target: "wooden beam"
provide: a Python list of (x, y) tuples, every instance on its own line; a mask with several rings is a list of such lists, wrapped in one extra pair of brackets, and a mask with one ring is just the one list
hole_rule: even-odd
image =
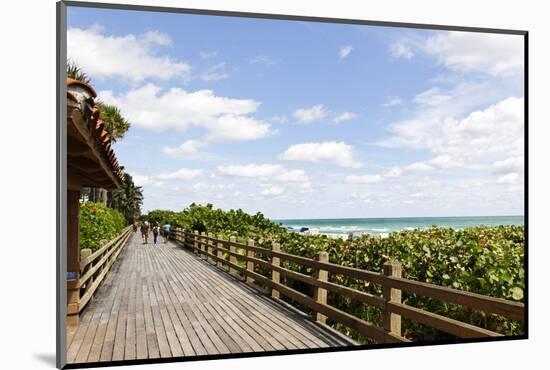
[(88, 147), (85, 142), (79, 141), (75, 138), (68, 138), (67, 143), (67, 154), (72, 157), (81, 156), (91, 152), (91, 148)]
[(403, 316), (432, 328), (437, 329), (456, 336), (460, 338), (471, 338), (494, 337), (499, 337), (504, 335), (495, 332), (472, 325), (427, 311), (414, 307), (395, 302), (388, 302), (388, 307), (389, 311)]
[[(73, 109), (68, 116), (68, 122), (72, 123), (84, 139), (87, 144), (92, 150), (94, 156), (98, 159), (100, 167), (104, 170), (105, 174), (109, 177), (115, 187), (119, 187), (122, 185), (120, 179), (113, 172), (112, 166), (105, 158), (105, 154), (102, 146), (98, 143), (94, 133), (89, 130), (87, 123), (82, 120), (82, 113), (77, 109)], [(113, 186), (109, 186), (111, 189)]]
[(82, 187), (99, 187), (104, 188), (109, 190), (114, 188), (114, 185), (110, 179), (104, 175), (100, 178), (101, 177), (94, 177), (89, 174), (83, 172), (78, 168), (76, 168), (70, 164), (68, 164), (68, 172), (72, 174), (70, 175), (73, 179), (76, 177)]

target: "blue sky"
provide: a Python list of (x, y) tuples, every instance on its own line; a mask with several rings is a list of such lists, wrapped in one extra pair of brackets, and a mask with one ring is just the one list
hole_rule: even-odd
[(257, 19), (78, 8), (68, 8), (68, 55), (88, 73), (101, 100), (117, 105), (133, 126), (114, 147), (120, 161), (144, 189), (144, 210), (161, 209), (181, 210), (192, 202), (211, 203), (224, 209), (239, 208), (277, 218), (393, 217), (414, 216), (501, 215), (523, 214), (523, 38), (518, 36)]

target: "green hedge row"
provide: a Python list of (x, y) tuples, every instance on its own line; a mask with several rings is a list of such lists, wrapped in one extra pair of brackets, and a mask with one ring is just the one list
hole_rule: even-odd
[[(524, 226), (502, 226), (492, 227), (480, 226), (459, 230), (436, 227), (390, 233), (388, 237), (365, 235), (359, 240), (330, 239), (324, 236), (306, 236), (282, 232), (276, 238), (285, 252), (313, 258), (319, 251), (328, 251), (330, 262), (342, 265), (379, 272), (386, 261), (397, 260), (403, 265), (403, 277), (415, 280), (514, 301), (523, 302), (525, 281), (524, 262)], [(403, 293), (403, 303), (508, 335), (524, 334), (523, 323), (456, 305), (445, 303), (413, 294)], [(360, 304), (338, 296), (329, 294), (329, 303), (345, 311), (369, 321), (381, 324), (381, 313), (378, 309)], [(403, 332), (407, 338), (417, 341), (428, 341), (451, 339), (450, 335), (423, 326), (408, 320), (403, 320)], [(334, 275), (332, 281), (363, 291), (380, 296), (382, 291), (380, 286)], [(309, 269), (287, 263), (288, 267), (309, 274)], [(365, 340), (359, 334), (340, 327), (344, 331), (360, 340)]]
[[(307, 236), (288, 232), (259, 213), (252, 216), (240, 210), (223, 211), (212, 207), (193, 204), (182, 212), (156, 211), (149, 212), (148, 219), (192, 230), (210, 232), (225, 237), (236, 236), (240, 242), (252, 237), (261, 246), (268, 248), (273, 240), (279, 242), (283, 252), (313, 258), (319, 251), (328, 251), (330, 262), (352, 267), (379, 272), (386, 261), (397, 260), (403, 265), (403, 277), (415, 280), (515, 301), (523, 302), (525, 281), (524, 264), (524, 226), (473, 227), (460, 230), (436, 227), (391, 233), (385, 238), (366, 234), (359, 240), (332, 239), (325, 236)], [(520, 322), (411, 294), (403, 293), (403, 301), (407, 304), (508, 335), (524, 334), (525, 327)], [(370, 322), (381, 324), (381, 313), (378, 309), (329, 293), (329, 304)], [(451, 336), (408, 320), (403, 320), (403, 334), (413, 341), (432, 341), (451, 339)], [(331, 275), (331, 281), (373, 294), (382, 295), (381, 287), (375, 285), (336, 275)], [(336, 323), (332, 323), (334, 327), (362, 342), (369, 343), (367, 339), (355, 332)], [(287, 280), (287, 285), (311, 295), (311, 288), (303, 283)], [(283, 266), (304, 273), (311, 274), (311, 269), (286, 261)]]
[(123, 230), (126, 224), (123, 214), (113, 209), (106, 207), (100, 203), (88, 202), (84, 202), (80, 204), (80, 249), (89, 248), (94, 251), (98, 249), (105, 243), (113, 238)]

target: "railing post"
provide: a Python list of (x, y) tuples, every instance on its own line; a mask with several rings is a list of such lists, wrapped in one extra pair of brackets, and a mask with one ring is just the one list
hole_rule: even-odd
[[(272, 269), (271, 272), (272, 281), (276, 284), (280, 284), (280, 274), (279, 272)], [(271, 258), (271, 265), (279, 267), (280, 265), (280, 258), (272, 255)], [(272, 290), (271, 294), (272, 298), (280, 298), (280, 294), (277, 288), (272, 288)], [(280, 251), (280, 247), (279, 243), (273, 242), (272, 241), (272, 246), (271, 250), (274, 252), (278, 252)]]
[(180, 229), (179, 236), (180, 239), (179, 242), (182, 243), (182, 244), (184, 248), (188, 248), (190, 247), (187, 242), (186, 234), (186, 230), (184, 229)]
[[(250, 271), (254, 272), (254, 262), (250, 261), (247, 260), (245, 266), (246, 266), (245, 273), (245, 281), (248, 283), (253, 283), (254, 279), (249, 276), (248, 272)], [(249, 257), (253, 258), (255, 255), (254, 251), (248, 248), (247, 249), (247, 257)], [(247, 246), (254, 246), (254, 240), (252, 239), (248, 239), (247, 244)]]
[[(204, 239), (204, 236), (206, 236), (206, 234), (205, 232), (201, 232), (200, 244), (199, 244), (201, 251), (202, 252), (206, 252), (208, 248), (207, 249), (206, 243), (206, 239)], [(208, 257), (206, 253), (204, 253), (204, 256), (208, 262)]]
[[(386, 306), (383, 316), (383, 325), (384, 329), (396, 335), (401, 336), (401, 316), (394, 313), (389, 312)], [(402, 265), (397, 261), (389, 261), (383, 264), (383, 274), (386, 276), (396, 277), (400, 278), (402, 275)], [(402, 294), (401, 290), (385, 286), (383, 288), (383, 297), (386, 302), (392, 302), (401, 303)]]
[(200, 249), (199, 251), (198, 235), (198, 231), (196, 230), (195, 229), (193, 233), (194, 239), (193, 244), (195, 252), (199, 255), (199, 257), (201, 256)]
[[(81, 260), (88, 257), (92, 254), (92, 250), (88, 248), (84, 249), (81, 249), (80, 254), (80, 256)], [(87, 292), (93, 283), (94, 279), (92, 275), (86, 284), (85, 291), (86, 292)], [(84, 269), (85, 270), (81, 271), (81, 275), (85, 274), (93, 267), (91, 263), (88, 263)]]
[[(316, 302), (327, 305), (327, 290), (323, 288), (318, 287), (314, 287), (313, 297)], [(318, 268), (315, 271), (315, 279), (322, 281), (328, 281), (328, 271)], [(325, 251), (321, 251), (316, 255), (316, 260), (320, 262), (329, 262), (329, 254)], [(313, 318), (317, 321), (321, 323), (326, 323), (326, 316), (318, 312), (313, 311)]]
[[(222, 235), (218, 235), (217, 237), (218, 241), (217, 246), (218, 249), (217, 250), (216, 256), (220, 259), (224, 258), (223, 257), (223, 251), (219, 248), (223, 248), (223, 237)], [(216, 262), (216, 266), (219, 268), (223, 268), (223, 264), (221, 260), (217, 260)]]
[[(208, 248), (208, 253), (213, 254), (213, 248), (212, 248), (214, 243), (211, 239), (207, 240)], [(214, 263), (215, 265), (215, 260), (212, 258), (207, 256), (207, 261), (210, 261), (210, 263)], [(213, 238), (213, 234), (212, 233), (208, 233), (208, 235), (206, 235), (210, 238)]]
[[(234, 263), (232, 264), (237, 264), (237, 257), (233, 255), (230, 254), (229, 257), (229, 262)], [(235, 253), (236, 253), (237, 250), (235, 246), (230, 244), (229, 246), (229, 248), (230, 252)], [(236, 242), (236, 238), (235, 236), (231, 236), (229, 239), (229, 241), (230, 243), (234, 243)], [(229, 267), (229, 272), (232, 273), (238, 273), (238, 271), (230, 266)]]

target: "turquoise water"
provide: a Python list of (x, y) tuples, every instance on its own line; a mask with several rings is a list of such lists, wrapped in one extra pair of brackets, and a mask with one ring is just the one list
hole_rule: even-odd
[(489, 226), (508, 225), (524, 225), (524, 216), (474, 216), (470, 217), (422, 217), (400, 218), (357, 218), (335, 219), (296, 219), (274, 220), (273, 221), (293, 230), (298, 230), (303, 227), (317, 230), (322, 234), (337, 234), (362, 233), (381, 234), (396, 231), (418, 228), (428, 228), (434, 225), (441, 227), (449, 227), (457, 229), (462, 229), (468, 227), (483, 225)]

